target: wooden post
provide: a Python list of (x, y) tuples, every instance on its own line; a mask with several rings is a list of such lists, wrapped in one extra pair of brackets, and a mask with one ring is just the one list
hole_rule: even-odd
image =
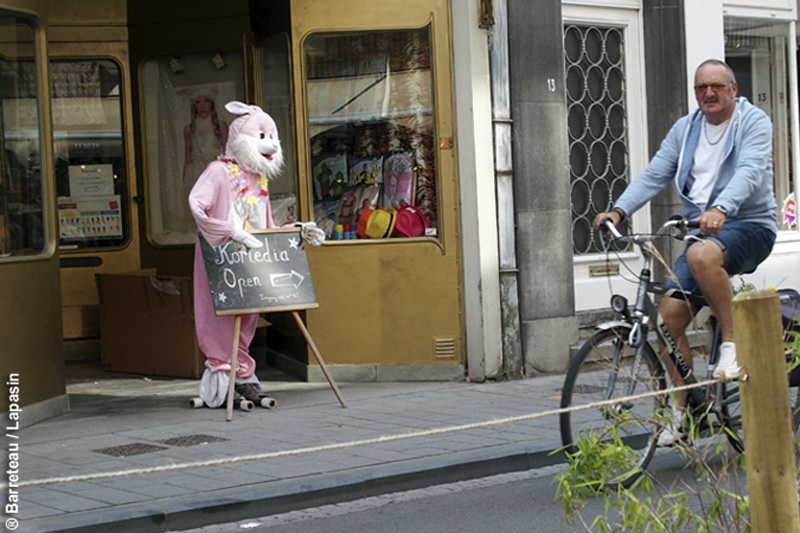
[(733, 302), (733, 319), (738, 362), (744, 370), (739, 385), (740, 391), (748, 490), (751, 510), (751, 525), (753, 533), (774, 532), (794, 533), (800, 531), (800, 517), (796, 479), (797, 474), (788, 390), (787, 371), (784, 352), (779, 297), (774, 291), (764, 290), (737, 294)]
[(227, 398), (226, 415), (226, 421), (231, 421), (232, 417), (234, 392), (236, 375), (236, 371), (238, 355), (238, 346), (241, 323), (241, 315), (236, 315), (235, 320), (231, 361), (231, 365), (229, 387)]
[(329, 383), (342, 407), (342, 408), (346, 408), (347, 406), (335, 382), (329, 373), (321, 355), (297, 311), (293, 311), (292, 313), (303, 335), (311, 349), (322, 371)]

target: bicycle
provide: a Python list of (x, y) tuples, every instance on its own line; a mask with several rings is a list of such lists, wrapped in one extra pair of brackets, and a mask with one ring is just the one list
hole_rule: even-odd
[[(623, 295), (613, 294), (610, 302), (617, 319), (597, 325), (597, 331), (584, 343), (571, 362), (562, 389), (560, 408), (565, 408), (596, 403), (666, 389), (667, 379), (659, 348), (664, 348), (687, 386), (699, 382), (663, 321), (651, 296), (680, 297), (698, 310), (707, 305), (701, 294), (674, 290), (653, 280), (651, 268), (657, 252), (654, 241), (664, 237), (687, 238), (689, 228), (698, 227), (698, 223), (674, 216), (654, 234), (639, 233), (622, 236), (609, 220), (603, 222), (614, 243), (620, 244), (633, 243), (642, 252), (643, 264), (639, 275), (635, 302), (631, 308)], [(669, 417), (668, 394), (664, 393), (639, 400), (632, 400), (560, 414), (560, 429), (564, 452), (574, 455), (577, 451), (576, 442), (592, 434), (606, 441), (617, 436), (627, 449), (628, 461), (609, 477), (608, 487), (629, 486), (645, 471), (655, 452), (658, 437)], [(736, 382), (725, 383), (714, 380), (712, 384), (688, 390), (686, 412), (692, 417), (689, 426), (702, 437), (723, 430), (736, 452), (743, 451), (738, 386)], [(712, 314), (710, 323), (713, 334), (706, 373), (709, 381), (716, 359), (721, 336), (718, 325)], [(790, 389), (794, 429), (800, 424), (800, 386)], [(652, 345), (656, 338), (660, 346)], [(718, 423), (712, 422), (711, 413)]]

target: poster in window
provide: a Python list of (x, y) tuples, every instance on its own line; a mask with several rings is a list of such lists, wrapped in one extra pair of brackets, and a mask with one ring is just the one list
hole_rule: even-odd
[(348, 170), (346, 152), (338, 152), (321, 155), (313, 159), (312, 177), (315, 202), (339, 199), (347, 182)]
[(414, 205), (415, 170), (414, 169), (415, 157), (413, 151), (404, 151), (391, 154), (385, 157), (384, 172), (384, 186), (383, 207), (387, 208), (391, 207), (396, 209), (404, 205)]
[(119, 195), (112, 195), (99, 196), (69, 197), (58, 197), (59, 237), (62, 248), (68, 248), (70, 244), (76, 244), (86, 240), (120, 238), (123, 234), (121, 211), (121, 199)]
[(380, 192), (380, 184), (375, 184), (373, 185), (360, 185), (357, 187), (356, 202), (356, 210), (354, 220), (356, 223), (360, 220), (361, 216), (366, 210), (371, 209), (373, 210), (378, 208), (378, 203)]
[(356, 187), (347, 187), (339, 199), (337, 204), (336, 225), (349, 225), (353, 224), (355, 215), (358, 190)]
[(336, 222), (337, 201), (328, 201), (324, 202), (315, 203), (314, 210), (314, 219), (317, 226), (325, 232), (326, 239), (330, 239), (333, 238)]
[(383, 156), (368, 156), (353, 159), (350, 165), (349, 181), (351, 185), (375, 185), (383, 182)]

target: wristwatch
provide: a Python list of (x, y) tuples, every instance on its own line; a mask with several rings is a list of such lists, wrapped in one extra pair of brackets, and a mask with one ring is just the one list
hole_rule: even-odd
[(720, 205), (715, 205), (711, 207), (717, 210), (727, 217), (728, 214), (728, 210), (724, 207)]

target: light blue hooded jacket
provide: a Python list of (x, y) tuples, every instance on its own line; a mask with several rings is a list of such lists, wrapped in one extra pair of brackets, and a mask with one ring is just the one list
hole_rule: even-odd
[[(725, 149), (717, 179), (709, 198), (708, 207), (719, 205), (728, 210), (727, 219), (751, 222), (761, 225), (777, 234), (777, 206), (773, 191), (772, 144), (772, 124), (767, 114), (743, 97), (738, 97), (725, 144)], [(674, 180), (682, 202), (682, 215), (689, 219), (698, 218), (706, 208), (691, 201), (683, 192), (702, 130), (703, 113), (698, 109), (676, 121), (648, 166), (626, 189), (614, 205), (629, 215), (639, 209)]]

